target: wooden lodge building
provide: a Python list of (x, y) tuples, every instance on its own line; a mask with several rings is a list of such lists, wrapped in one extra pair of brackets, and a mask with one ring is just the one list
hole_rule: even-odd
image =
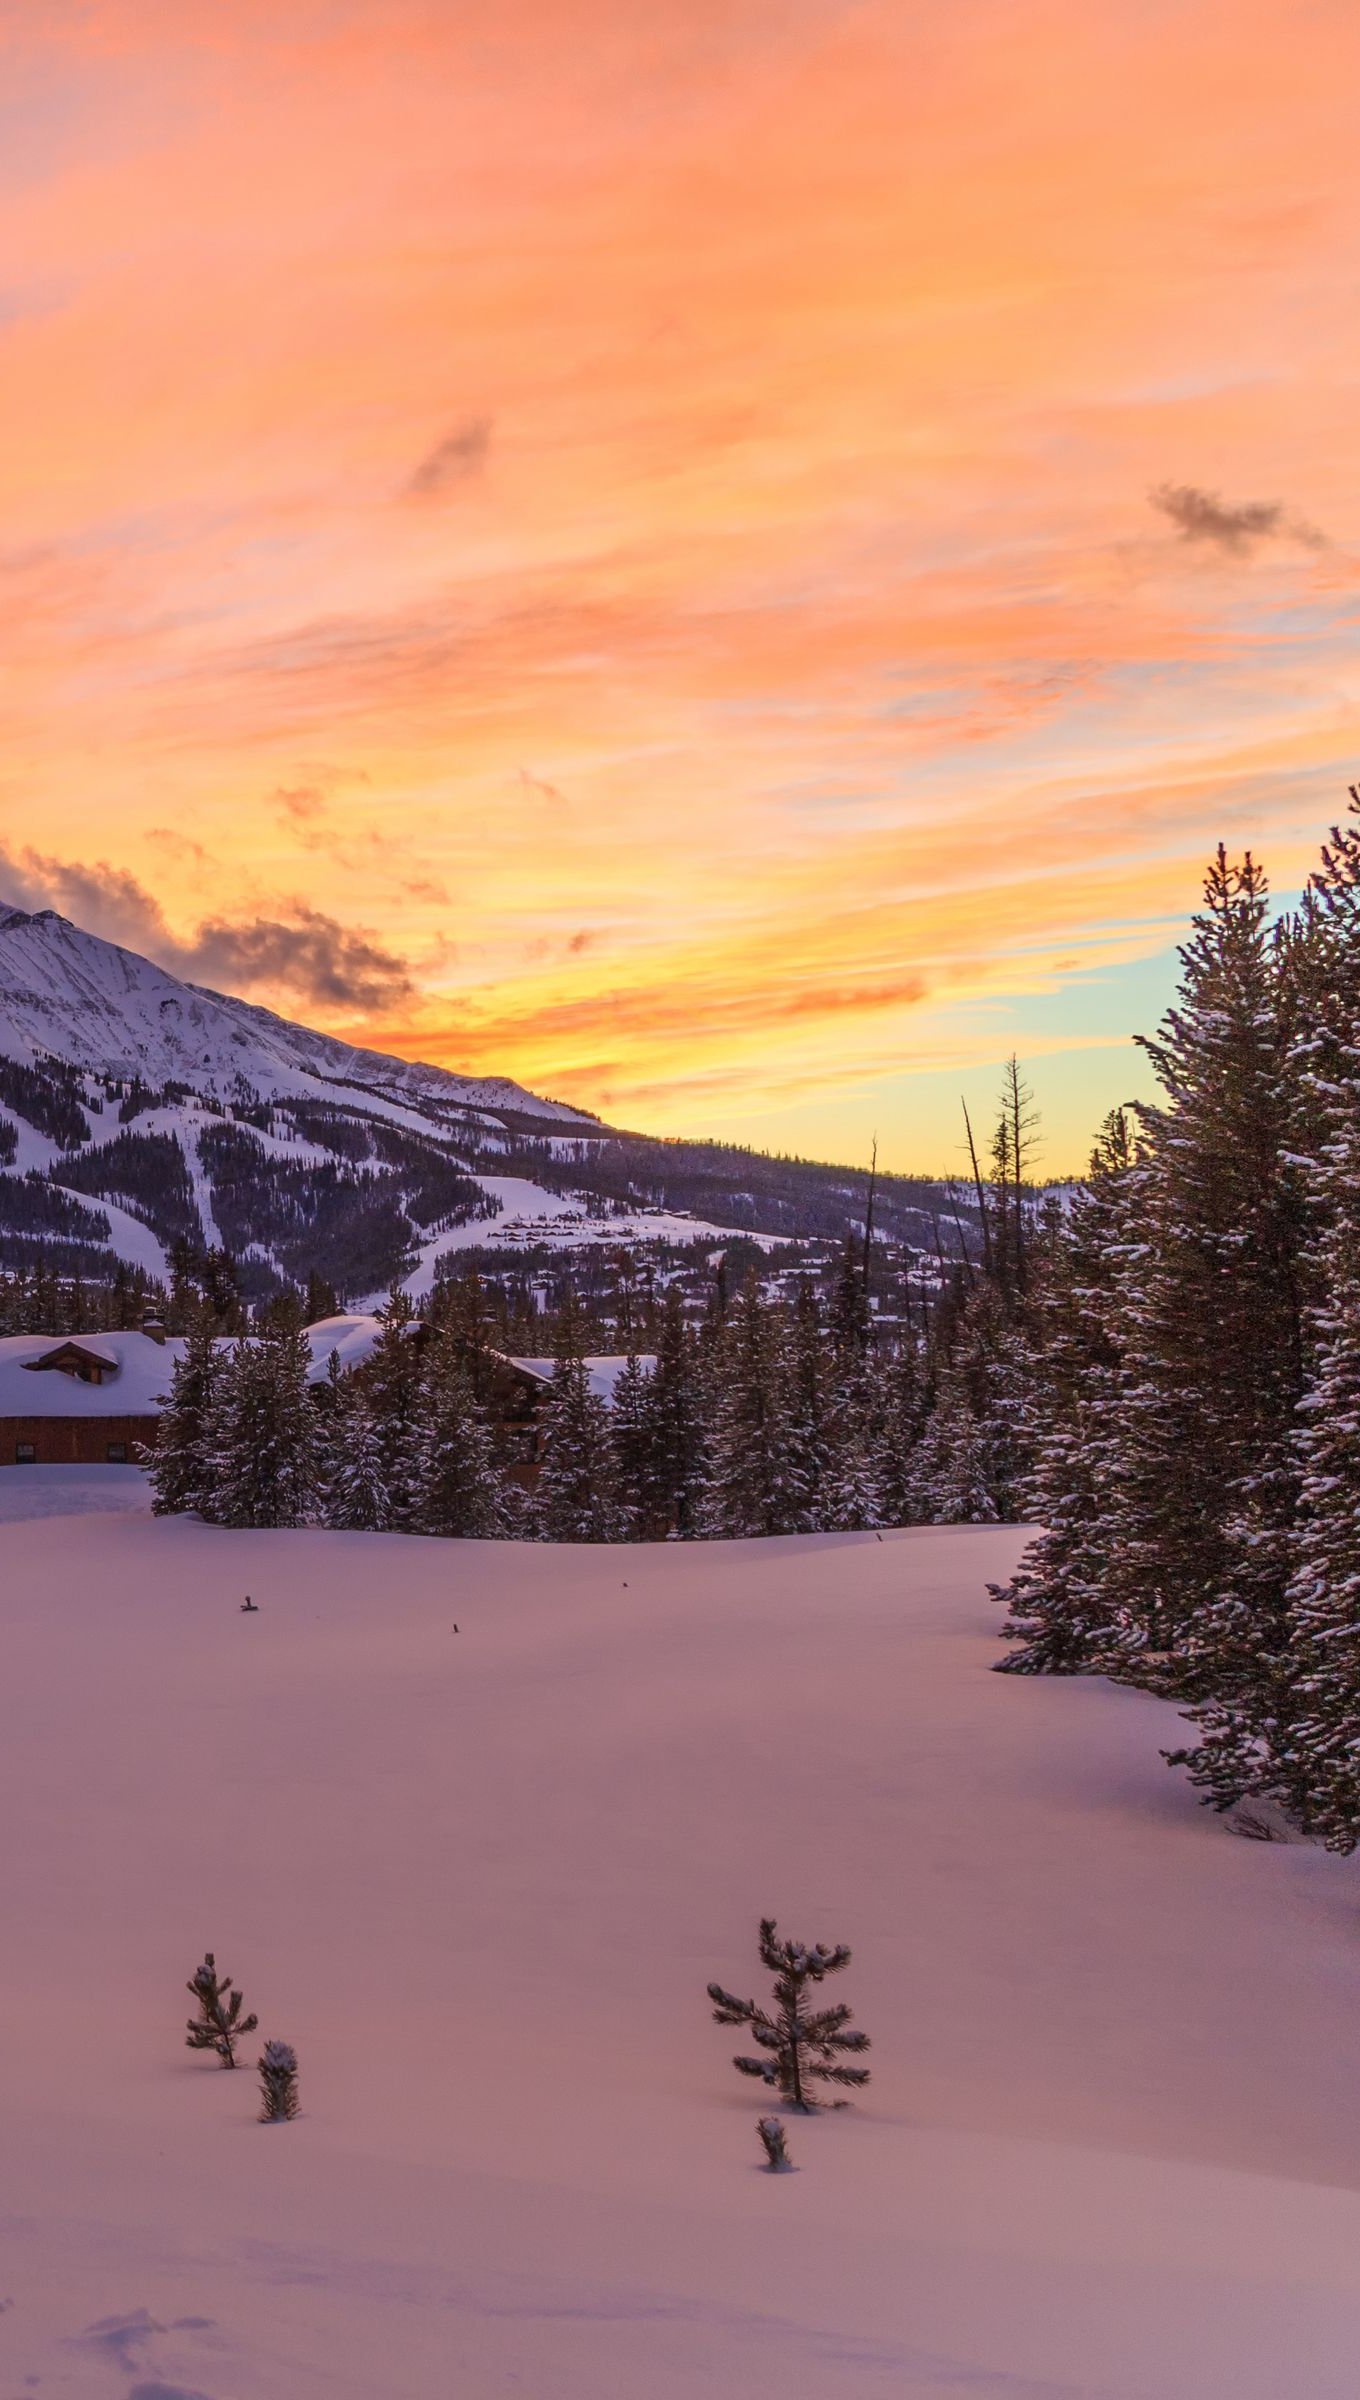
[(161, 1328), (72, 1336), (22, 1335), (0, 1339), (0, 1465), (135, 1463), (138, 1446), (154, 1442), (163, 1396), (168, 1392), (173, 1355), (182, 1352), (183, 1344), (168, 1342)]
[[(138, 1449), (153, 1444), (175, 1362), (183, 1356), (184, 1342), (151, 1320), (141, 1330), (70, 1336), (22, 1335), (0, 1338), (0, 1466), (136, 1464)], [(516, 1358), (494, 1353), (486, 1404), (507, 1464), (520, 1482), (535, 1481), (540, 1452), (539, 1416), (555, 1370), (551, 1358)], [(354, 1312), (325, 1319), (305, 1329), (312, 1355), (311, 1382), (321, 1391), (327, 1386), (332, 1351), (346, 1373), (363, 1365), (381, 1332), (378, 1318)], [(599, 1357), (585, 1360), (591, 1390), (608, 1405), (625, 1359)]]

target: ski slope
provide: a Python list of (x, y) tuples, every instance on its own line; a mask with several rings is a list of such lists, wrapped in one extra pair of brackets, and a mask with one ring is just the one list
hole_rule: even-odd
[[(92, 2400), (893, 2400), (1176, 2400), (1353, 2400), (1360, 2343), (1360, 1938), (1356, 1867), (1308, 1848), (1233, 1840), (1158, 1758), (1178, 1722), (1164, 1703), (1097, 1684), (995, 1677), (996, 1619), (982, 1592), (1021, 1547), (1007, 1528), (601, 1550), (219, 1531), (131, 1514), (0, 1525), (1, 2099), (7, 2172), (0, 2319), (0, 2392)], [(872, 2037), (872, 2084), (852, 2110), (790, 2127), (796, 2175), (763, 2174), (754, 2127), (763, 2097), (727, 2063), (737, 2038), (709, 2022), (706, 1981), (756, 1989), (755, 1925), (763, 1911), (803, 1938), (850, 1941), (856, 1956), (837, 1988)], [(304, 2116), (291, 2128), (258, 2127), (252, 2073), (227, 2074), (183, 2048), (184, 1981), (207, 1946), (300, 2057)]]

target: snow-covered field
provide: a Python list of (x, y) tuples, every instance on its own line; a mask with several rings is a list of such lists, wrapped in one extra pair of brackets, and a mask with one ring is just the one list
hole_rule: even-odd
[[(1015, 1532), (968, 1529), (609, 1551), (218, 1531), (130, 1514), (0, 1526), (0, 2096), (5, 2192), (0, 2272), (0, 2396), (103, 2400), (842, 2400), (843, 2395), (1352, 2400), (1360, 2351), (1360, 1918), (1356, 1868), (1310, 1848), (1237, 1841), (1201, 1812), (1156, 1755), (1177, 1719), (1151, 1698), (1083, 1683), (999, 1679), (985, 1583), (1017, 1555)], [(759, 2171), (757, 2091), (727, 2064), (737, 2039), (709, 2022), (706, 1981), (755, 1989), (754, 1928), (765, 1911), (794, 1934), (855, 1945), (840, 1991), (873, 2037), (869, 2091), (845, 2114), (790, 2125), (796, 2176)], [(298, 2045), (305, 2115), (291, 2128), (257, 2126), (254, 2073), (228, 2074), (183, 2048), (184, 1982), (206, 1946), (239, 1978), (262, 2029)]]
[(142, 1469), (132, 1465), (94, 1464), (79, 1466), (33, 1464), (0, 1468), (0, 1524), (25, 1520), (130, 1510), (149, 1512), (151, 1504), (150, 1482)]

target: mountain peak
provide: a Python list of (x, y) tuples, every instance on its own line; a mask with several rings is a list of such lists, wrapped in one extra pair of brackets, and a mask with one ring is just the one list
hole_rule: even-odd
[(155, 1087), (176, 1081), (202, 1093), (229, 1096), (246, 1083), (263, 1097), (327, 1093), (346, 1083), (400, 1098), (504, 1109), (570, 1123), (597, 1122), (565, 1104), (542, 1099), (508, 1079), (472, 1077), (351, 1045), (242, 999), (188, 983), (140, 954), (88, 933), (51, 908), (28, 912), (0, 901), (0, 934), (9, 937), (0, 951), (0, 1053), (21, 1060), (55, 1059), (84, 1070), (138, 1079)]

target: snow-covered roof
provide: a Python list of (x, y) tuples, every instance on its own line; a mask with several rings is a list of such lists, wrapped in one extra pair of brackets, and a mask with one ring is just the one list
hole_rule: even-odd
[(313, 1354), (309, 1381), (324, 1381), (328, 1374), (331, 1352), (338, 1353), (341, 1368), (347, 1372), (363, 1364), (370, 1355), (382, 1332), (382, 1322), (375, 1314), (343, 1312), (317, 1321), (305, 1329), (305, 1337)]
[[(0, 1418), (156, 1416), (169, 1387), (173, 1366), (185, 1349), (182, 1339), (167, 1339), (163, 1344), (139, 1331), (119, 1331), (90, 1336), (19, 1335), (0, 1338)], [(97, 1384), (60, 1369), (34, 1371), (43, 1359), (72, 1345), (99, 1359), (105, 1379)]]
[[(608, 1405), (612, 1405), (615, 1386), (627, 1363), (626, 1355), (610, 1356), (588, 1356), (584, 1360), (590, 1391)], [(510, 1357), (508, 1363), (539, 1381), (550, 1383), (555, 1372), (556, 1362), (553, 1358)], [(639, 1365), (649, 1373), (656, 1365), (655, 1357), (649, 1354), (639, 1357)]]
[[(0, 1417), (116, 1417), (158, 1414), (169, 1389), (174, 1364), (183, 1356), (185, 1344), (179, 1336), (159, 1342), (138, 1330), (87, 1335), (22, 1335), (0, 1338)], [(338, 1351), (343, 1370), (349, 1371), (369, 1356), (382, 1328), (376, 1315), (341, 1314), (319, 1321), (305, 1330), (312, 1358), (308, 1381), (325, 1382), (331, 1351)], [(74, 1345), (101, 1366), (104, 1379), (96, 1383), (57, 1368), (40, 1372), (42, 1360)], [(234, 1348), (234, 1340), (224, 1339), (222, 1349)]]

